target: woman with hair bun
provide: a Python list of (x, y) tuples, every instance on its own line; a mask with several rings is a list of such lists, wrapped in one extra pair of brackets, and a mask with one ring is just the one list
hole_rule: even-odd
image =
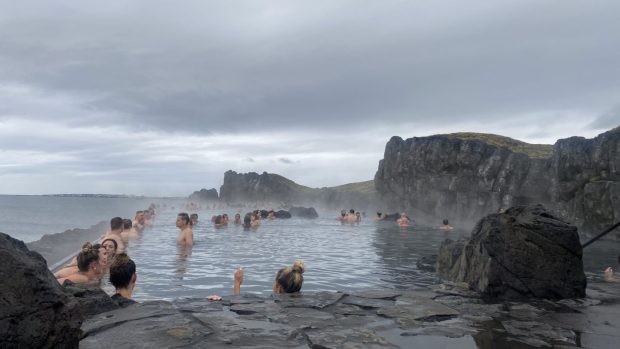
[(65, 277), (59, 278), (58, 280), (61, 285), (68, 280), (76, 284), (95, 283), (99, 282), (105, 270), (107, 263), (107, 251), (99, 244), (92, 245), (90, 242), (86, 242), (83, 246), (77, 257), (77, 265), (78, 271)]
[[(300, 291), (303, 283), (303, 275), (305, 268), (303, 261), (297, 259), (292, 266), (280, 269), (276, 274), (273, 287), (273, 292), (278, 294), (283, 293), (294, 293)], [(234, 294), (236, 295), (240, 294), (240, 287), (243, 281), (244, 273), (243, 268), (238, 268), (234, 274)]]

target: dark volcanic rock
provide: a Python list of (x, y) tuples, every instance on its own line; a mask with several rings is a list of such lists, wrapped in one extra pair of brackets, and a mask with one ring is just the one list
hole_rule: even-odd
[[(506, 298), (535, 297), (551, 299), (585, 297), (586, 280), (582, 260), (582, 250), (576, 228), (551, 215), (541, 205), (513, 207), (502, 214), (492, 214), (482, 219), (473, 230), (471, 239), (464, 246), (460, 257), (455, 251), (456, 243), (450, 241), (441, 248), (438, 269), (443, 277), (458, 282), (466, 282), (475, 290), (487, 296)], [(458, 256), (456, 262), (452, 259)]]
[(462, 253), (467, 240), (461, 239), (457, 241), (453, 241), (447, 238), (440, 247), (436, 261), (436, 268), (437, 274), (441, 277), (445, 279), (452, 279), (451, 271), (456, 263), (459, 259)]
[(215, 188), (207, 189), (204, 188), (199, 191), (196, 191), (192, 193), (189, 197), (190, 200), (207, 201), (217, 201), (219, 198), (217, 190)]
[(283, 210), (279, 210), (275, 212), (275, 217), (281, 219), (287, 219), (292, 217), (291, 213), (287, 211)]
[(0, 272), (2, 276), (0, 284), (0, 347), (41, 348), (54, 348), (58, 347), (77, 348), (82, 318), (77, 308), (78, 304), (69, 296), (64, 293), (61, 287), (47, 267), (46, 262), (40, 254), (29, 251), (22, 241), (16, 240), (0, 232)]
[(305, 207), (291, 207), (289, 211), (292, 216), (297, 217), (315, 219), (313, 218), (318, 218), (318, 214), (314, 208), (312, 207), (307, 208)]
[(98, 286), (94, 285), (80, 285), (69, 283), (70, 284), (65, 283), (64, 290), (67, 293), (73, 296), (78, 303), (79, 310), (84, 318), (87, 318), (97, 314), (120, 308), (119, 305), (106, 293)]
[(489, 213), (496, 212), (499, 208), (539, 203), (544, 204), (562, 218), (591, 233), (599, 232), (620, 220), (620, 127), (590, 139), (575, 137), (558, 140), (552, 148), (547, 145), (532, 145), (501, 136), (478, 134), (474, 137), (469, 134), (440, 135), (407, 139), (393, 137), (386, 145), (384, 157), (380, 162), (375, 178), (375, 185), (379, 193), (391, 209), (405, 210), (415, 217), (431, 217), (436, 220), (446, 218), (451, 221), (472, 222)]

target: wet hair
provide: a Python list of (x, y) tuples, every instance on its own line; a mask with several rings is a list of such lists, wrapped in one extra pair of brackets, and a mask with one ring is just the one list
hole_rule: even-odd
[(136, 266), (134, 262), (129, 258), (127, 254), (121, 253), (115, 257), (114, 261), (110, 267), (110, 274), (109, 278), (110, 282), (116, 289), (125, 288), (129, 285), (133, 276), (136, 272)]
[(354, 209), (350, 209), (349, 211), (351, 214), (355, 213)]
[(145, 212), (141, 210), (138, 211), (136, 211), (136, 216), (140, 215), (138, 214), (142, 214)]
[(198, 214), (194, 213), (193, 212), (190, 216), (190, 219), (196, 218), (196, 219), (198, 218)]
[(110, 224), (111, 230), (115, 230), (122, 229), (123, 227), (123, 219), (120, 217), (115, 217), (110, 220)]
[(381, 212), (377, 212), (377, 216), (381, 217), (380, 216), (383, 214)]
[(223, 216), (220, 215), (216, 216), (216, 217), (214, 221), (214, 224), (221, 224), (222, 222), (222, 217)]
[(89, 241), (83, 244), (81, 251), (78, 254), (77, 259), (77, 263), (79, 271), (83, 272), (87, 272), (91, 263), (99, 261), (99, 250), (102, 246), (99, 244), (92, 245)]
[(448, 225), (449, 224), (449, 220), (448, 219), (444, 219), (443, 222), (444, 225)]
[(123, 219), (123, 229), (131, 229), (133, 227), (133, 223), (131, 219)]
[(116, 241), (116, 240), (109, 238), (107, 239), (106, 239), (101, 242), (101, 246), (103, 247), (103, 244), (108, 241), (111, 241), (112, 242), (114, 246), (114, 248), (115, 252), (118, 248), (118, 245)]
[(249, 228), (251, 225), (251, 215), (249, 213), (244, 216), (244, 221), (243, 226), (247, 228)]
[(178, 217), (181, 217), (185, 222), (191, 226), (192, 224), (192, 222), (188, 214), (184, 212), (178, 214)]
[(300, 291), (303, 283), (303, 275), (305, 268), (302, 260), (296, 260), (291, 267), (282, 268), (277, 272), (275, 282), (283, 289), (285, 293), (292, 293)]

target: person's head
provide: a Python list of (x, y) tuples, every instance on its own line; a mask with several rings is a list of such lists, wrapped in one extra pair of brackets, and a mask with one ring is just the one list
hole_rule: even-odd
[(443, 225), (449, 225), (449, 220), (448, 219), (444, 219), (443, 221)]
[(118, 246), (117, 242), (113, 239), (109, 238), (102, 241), (101, 246), (106, 249), (108, 256), (108, 257), (113, 256), (115, 255), (117, 250)]
[(120, 217), (115, 217), (110, 220), (110, 226), (111, 230), (115, 231), (116, 230), (122, 230), (123, 228), (123, 219)]
[(81, 251), (78, 253), (77, 260), (77, 264), (79, 272), (86, 272), (90, 271), (99, 272), (100, 265), (99, 261), (100, 257), (99, 244), (93, 245), (89, 242), (83, 244)]
[(222, 215), (222, 218), (227, 220), (228, 219), (228, 215), (226, 213)]
[(277, 293), (292, 293), (300, 291), (303, 283), (303, 275), (305, 268), (303, 262), (297, 259), (292, 266), (280, 269), (277, 273), (275, 279), (273, 292)]
[(114, 261), (110, 267), (110, 275), (109, 279), (112, 285), (117, 289), (122, 289), (133, 288), (136, 282), (137, 277), (136, 272), (136, 265), (125, 253), (121, 253), (116, 257)]
[(150, 219), (151, 217), (151, 212), (150, 210), (146, 210), (142, 212), (144, 212), (144, 215), (145, 219)]
[(235, 220), (240, 220), (241, 217), (239, 213), (235, 214)]
[(222, 217), (221, 215), (217, 215), (215, 219), (214, 224), (222, 224)]
[(133, 223), (131, 219), (123, 219), (123, 230), (131, 230), (133, 226)]
[(192, 221), (192, 224), (196, 224), (198, 221), (198, 214), (194, 213), (193, 212), (190, 216), (190, 220)]
[(136, 211), (135, 220), (137, 220), (139, 222), (143, 220), (144, 220), (144, 211), (140, 210), (141, 211)]
[(252, 220), (252, 216), (250, 214), (246, 214), (244, 217), (244, 226), (246, 227), (250, 227)]
[(176, 222), (176, 226), (179, 228), (184, 228), (188, 226), (191, 226), (191, 221), (188, 214), (186, 213), (179, 213), (177, 216)]
[(346, 210), (341, 210), (341, 215), (343, 218), (346, 214)]
[(382, 215), (382, 213), (381, 212), (377, 212), (377, 217), (379, 217), (379, 219)]
[(403, 211), (400, 215), (401, 218), (407, 218), (407, 214), (404, 212)]
[(350, 209), (349, 212), (350, 214), (354, 214), (355, 212), (355, 210), (354, 209)]
[(360, 218), (361, 214), (360, 212), (356, 212), (355, 214), (358, 218), (359, 216)]

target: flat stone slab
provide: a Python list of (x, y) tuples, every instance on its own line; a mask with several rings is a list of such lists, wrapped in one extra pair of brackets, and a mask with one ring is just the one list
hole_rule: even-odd
[(97, 319), (87, 321), (84, 327), (88, 329), (80, 343), (80, 348), (100, 348), (104, 349), (115, 348), (142, 348), (165, 347), (196, 347), (202, 343), (212, 331), (199, 323), (181, 315), (178, 311), (170, 312), (170, 308), (159, 304), (159, 311), (150, 306), (145, 308), (138, 305), (101, 314), (103, 316)]
[(280, 304), (281, 307), (293, 307), (300, 308), (305, 307), (309, 308), (322, 309), (338, 302), (346, 295), (341, 292), (318, 292), (316, 293), (286, 294), (273, 295), (275, 302)]
[(597, 298), (558, 301), (536, 300), (528, 302), (503, 302), (489, 303), (466, 292), (452, 292), (454, 285), (439, 287), (438, 291), (426, 290), (370, 290), (352, 295), (324, 292), (293, 295), (258, 296), (248, 295), (226, 297), (222, 302), (212, 302), (202, 298), (184, 298), (169, 302), (161, 301), (147, 302), (93, 316), (82, 325), (84, 336), (79, 345), (84, 348), (157, 348), (161, 347), (192, 348), (408, 348), (416, 347), (487, 348), (575, 347), (579, 343), (586, 348), (608, 348), (620, 343), (620, 300), (613, 285), (597, 285)]
[(354, 296), (347, 296), (343, 298), (342, 303), (345, 304), (354, 305), (366, 309), (379, 308), (392, 306), (396, 303), (391, 300), (379, 299), (365, 298)]

